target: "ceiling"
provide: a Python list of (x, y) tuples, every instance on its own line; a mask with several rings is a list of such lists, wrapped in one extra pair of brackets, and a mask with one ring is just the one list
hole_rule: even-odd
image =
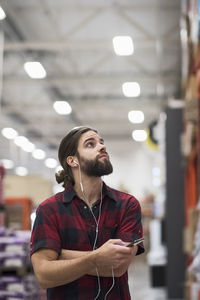
[[(0, 130), (4, 127), (12, 127), (21, 135), (25, 136), (38, 147), (46, 151), (48, 157), (57, 157), (57, 148), (62, 137), (73, 127), (81, 125), (88, 125), (97, 128), (106, 141), (113, 142), (118, 142), (119, 146), (125, 142), (133, 143), (131, 136), (132, 130), (148, 127), (152, 120), (158, 119), (159, 113), (165, 108), (168, 98), (180, 98), (181, 56), (179, 31), (180, 21), (180, 0), (167, 1), (159, 0), (84, 0), (39, 0), (1, 0), (1, 5), (7, 16), (0, 24), (1, 33), (0, 38), (0, 75), (2, 79), (0, 83)], [(11, 158), (22, 164), (28, 163), (30, 167), (30, 172), (37, 172), (44, 168), (42, 162), (38, 163), (28, 154), (22, 153), (13, 143), (0, 135), (0, 158)], [(128, 35), (132, 37), (134, 45), (134, 53), (130, 56), (117, 56), (114, 52), (112, 44), (112, 38), (117, 35)], [(32, 60), (41, 62), (47, 73), (46, 79), (33, 79), (29, 78), (23, 67), (24, 63)], [(122, 83), (126, 81), (137, 81), (141, 87), (141, 95), (137, 98), (126, 98), (122, 92)], [(67, 100), (72, 108), (72, 114), (65, 116), (58, 115), (52, 107), (54, 100)], [(145, 117), (144, 123), (135, 125), (129, 122), (127, 117), (129, 110), (143, 110)]]

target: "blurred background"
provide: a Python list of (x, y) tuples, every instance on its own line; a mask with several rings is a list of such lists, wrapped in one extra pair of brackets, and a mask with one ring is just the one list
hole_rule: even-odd
[(135, 300), (152, 299), (200, 299), (200, 230), (198, 201), (199, 197), (200, 151), (199, 137), (200, 111), (199, 101), (200, 97), (200, 73), (199, 32), (200, 0), (110, 0), (104, 1), (54, 0), (0, 0), (0, 263), (0, 299), (45, 299), (45, 292), (38, 288), (32, 269), (29, 257), (29, 240), (35, 209), (44, 200), (63, 188), (55, 182), (55, 173), (61, 168), (57, 156), (58, 147), (62, 138), (75, 126), (88, 125), (96, 129), (104, 139), (115, 171), (104, 179), (108, 185), (132, 194), (141, 202), (146, 251), (130, 268), (129, 280), (131, 294)]

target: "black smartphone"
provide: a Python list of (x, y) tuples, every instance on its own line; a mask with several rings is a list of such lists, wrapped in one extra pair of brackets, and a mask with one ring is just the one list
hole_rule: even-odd
[(144, 240), (143, 236), (142, 238), (137, 239), (128, 244), (126, 247), (132, 247), (137, 245), (144, 241)]

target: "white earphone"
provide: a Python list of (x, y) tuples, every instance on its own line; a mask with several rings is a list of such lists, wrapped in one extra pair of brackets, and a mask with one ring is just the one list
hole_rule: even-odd
[[(96, 218), (92, 210), (93, 209), (90, 209), (95, 221), (96, 225), (96, 231), (95, 240), (93, 246), (93, 250), (97, 249), (96, 248), (97, 238), (98, 238), (99, 224), (101, 216), (102, 197), (102, 185), (101, 187), (101, 200), (100, 204), (98, 220)], [(84, 192), (84, 190), (82, 182), (81, 170), (80, 165), (77, 161), (73, 160), (73, 161), (79, 168), (79, 172), (80, 186), (84, 199), (86, 199)], [(97, 300), (99, 297), (101, 291), (100, 278), (99, 273), (97, 267), (96, 268), (97, 277), (98, 283), (98, 292), (94, 300)], [(106, 300), (107, 296), (113, 288), (115, 283), (115, 280), (113, 268), (112, 266), (112, 284), (110, 288), (105, 295), (104, 300)], [(87, 204), (87, 201), (86, 202)]]

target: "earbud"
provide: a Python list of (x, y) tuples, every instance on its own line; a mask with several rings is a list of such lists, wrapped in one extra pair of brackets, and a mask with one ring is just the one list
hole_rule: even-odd
[(78, 165), (80, 164), (76, 161), (72, 161), (76, 164)]

